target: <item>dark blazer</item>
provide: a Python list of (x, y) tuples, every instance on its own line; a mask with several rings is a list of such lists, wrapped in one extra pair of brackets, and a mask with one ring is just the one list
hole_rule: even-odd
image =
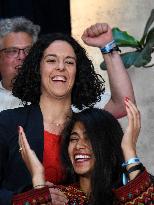
[(18, 108), (10, 110), (2, 111), (0, 114), (0, 205), (10, 205), (11, 201), (12, 195), (20, 192), (26, 189), (26, 187), (32, 186), (31, 177), (23, 161), (19, 152), (18, 137), (18, 125), (23, 126), (29, 143), (31, 147), (36, 153), (42, 163), (43, 157), (44, 136), (43, 119), (42, 114), (39, 106), (34, 105), (30, 105), (22, 108)]

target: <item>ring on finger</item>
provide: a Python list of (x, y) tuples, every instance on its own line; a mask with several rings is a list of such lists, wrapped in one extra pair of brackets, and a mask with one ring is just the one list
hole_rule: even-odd
[(23, 149), (21, 146), (19, 149), (19, 151), (20, 153)]

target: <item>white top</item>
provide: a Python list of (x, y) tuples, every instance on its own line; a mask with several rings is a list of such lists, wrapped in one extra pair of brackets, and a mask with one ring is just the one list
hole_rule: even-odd
[(20, 99), (16, 97), (13, 96), (11, 91), (6, 89), (2, 86), (2, 82), (0, 80), (0, 111), (9, 109), (13, 109), (19, 107), (23, 107), (23, 105)]
[(101, 100), (100, 101), (96, 103), (94, 107), (98, 108), (103, 109), (107, 103), (108, 103), (111, 98), (111, 93), (107, 92), (105, 92), (105, 93), (101, 95)]
[[(109, 92), (105, 92), (105, 93), (101, 95), (101, 100), (94, 105), (95, 108), (103, 109), (105, 106), (109, 101), (111, 97), (111, 94)], [(79, 112), (82, 110), (79, 110), (79, 109), (72, 106), (72, 110), (75, 112)]]

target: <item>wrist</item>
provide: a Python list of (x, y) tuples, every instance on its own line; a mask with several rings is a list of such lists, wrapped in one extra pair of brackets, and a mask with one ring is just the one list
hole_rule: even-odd
[(45, 180), (44, 176), (40, 175), (38, 176), (36, 176), (32, 178), (32, 183), (34, 188), (35, 187), (39, 185), (43, 185), (42, 186), (44, 185), (45, 187)]
[(98, 44), (99, 49), (103, 48), (107, 45), (114, 41), (115, 42), (113, 38), (109, 39), (107, 40), (109, 41), (103, 42), (104, 41), (104, 37), (102, 40), (103, 43), (101, 45), (101, 42), (99, 46)]
[(140, 163), (141, 165), (140, 159), (136, 156), (131, 158), (130, 158), (126, 161), (122, 163), (123, 174), (122, 177), (123, 184), (126, 185), (128, 181), (134, 179), (140, 172)]
[(131, 180), (132, 180), (142, 172), (145, 170), (145, 169), (142, 163), (133, 163), (135, 164), (128, 165), (126, 168), (125, 172), (126, 174), (130, 181)]
[(131, 158), (130, 158), (126, 161), (122, 163), (122, 167), (124, 167), (124, 168), (132, 164), (136, 164), (140, 163), (140, 159), (136, 156)]
[(131, 149), (133, 150), (126, 148), (128, 149), (123, 150), (124, 161), (125, 160), (126, 161), (137, 156), (136, 150)]
[(118, 46), (116, 45), (115, 40), (113, 40), (111, 41), (104, 46), (102, 47), (100, 47), (100, 49), (102, 53), (103, 54), (107, 54), (111, 53), (115, 51), (120, 51), (121, 52)]
[(46, 186), (43, 184), (38, 184), (32, 187), (35, 189), (45, 188), (44, 187)]

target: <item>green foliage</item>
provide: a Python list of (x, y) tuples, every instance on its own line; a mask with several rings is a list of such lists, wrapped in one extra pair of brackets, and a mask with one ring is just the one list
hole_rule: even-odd
[[(120, 47), (130, 47), (137, 50), (130, 52), (128, 52), (121, 54), (121, 57), (126, 68), (127, 70), (130, 66), (134, 65), (136, 67), (140, 67), (142, 66), (147, 67), (151, 67), (154, 65), (145, 66), (150, 62), (152, 58), (151, 55), (153, 51), (154, 53), (154, 27), (150, 28), (152, 24), (154, 21), (154, 9), (152, 9), (151, 14), (147, 21), (143, 34), (143, 35), (140, 41), (136, 40), (135, 37), (132, 36), (125, 31), (122, 31), (118, 28), (114, 28), (112, 29), (114, 40), (115, 38), (116, 44)], [(102, 70), (106, 70), (106, 66), (104, 62), (102, 62), (100, 66)]]
[(113, 36), (116, 42), (119, 47), (132, 47), (136, 48), (140, 47), (140, 45), (138, 41), (132, 36), (127, 33), (126, 31), (122, 31), (118, 28), (113, 28), (112, 30)]

